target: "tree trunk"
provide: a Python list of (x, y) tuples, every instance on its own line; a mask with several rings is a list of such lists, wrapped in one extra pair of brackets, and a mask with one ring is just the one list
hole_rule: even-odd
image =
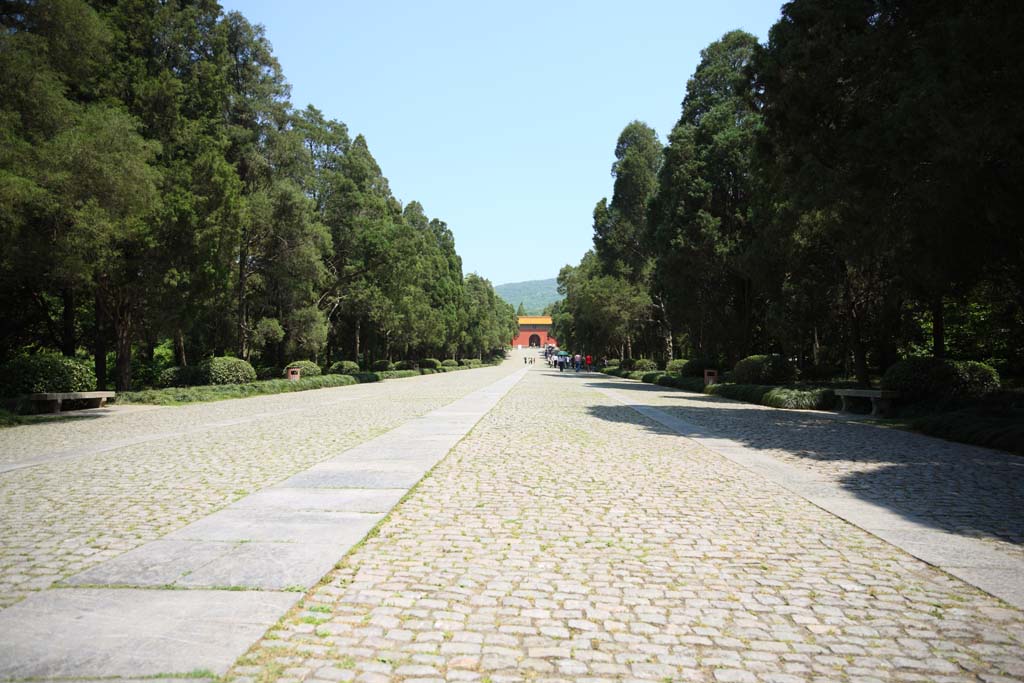
[(626, 353), (625, 358), (632, 358), (632, 349), (631, 336), (626, 336)]
[(119, 301), (115, 308), (114, 321), (114, 329), (116, 340), (116, 377), (115, 382), (117, 391), (129, 391), (131, 387), (132, 371), (131, 365), (132, 347), (132, 318), (129, 305), (123, 301)]
[(820, 356), (821, 348), (819, 334), (817, 324), (813, 328), (813, 339), (812, 354), (813, 364), (816, 366), (820, 364)]
[(248, 360), (249, 353), (247, 333), (247, 301), (245, 292), (247, 279), (246, 272), (246, 265), (248, 258), (248, 250), (243, 238), (239, 256), (239, 266), (237, 288), (238, 318), (238, 354), (241, 359)]
[(354, 335), (354, 353), (353, 360), (358, 363), (360, 354), (360, 345), (361, 329), (360, 320), (358, 317), (355, 322)]
[(853, 316), (851, 321), (852, 343), (854, 355), (855, 369), (855, 376), (858, 385), (862, 387), (870, 387), (870, 382), (867, 361), (867, 347), (863, 340), (861, 333), (861, 324), (858, 317)]
[(932, 331), (933, 353), (934, 358), (938, 359), (942, 359), (946, 357), (946, 349), (944, 319), (944, 311), (943, 298), (940, 296), (934, 299), (931, 306), (932, 310), (933, 326)]
[(174, 346), (175, 362), (177, 366), (183, 367), (187, 366), (187, 358), (183, 333), (180, 327), (176, 327), (174, 335)]
[(61, 293), (63, 306), (62, 321), (61, 353), (66, 357), (74, 357), (76, 352), (75, 323), (75, 302), (74, 291), (68, 286), (62, 288)]
[(96, 328), (94, 344), (94, 354), (95, 358), (94, 363), (97, 385), (96, 389), (100, 391), (106, 390), (107, 380), (107, 348), (104, 322), (105, 318), (101, 299), (98, 292), (95, 297), (95, 308)]

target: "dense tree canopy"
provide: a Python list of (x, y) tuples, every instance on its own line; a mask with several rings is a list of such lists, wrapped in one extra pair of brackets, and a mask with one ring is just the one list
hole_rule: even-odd
[(765, 45), (743, 31), (730, 32), (706, 48), (685, 92), (679, 120), (662, 149), (643, 123), (629, 123), (614, 148), (615, 196), (595, 208), (594, 250), (577, 266), (563, 269), (559, 282), (566, 299), (553, 310), (558, 336), (599, 353), (710, 359), (725, 367), (752, 353), (779, 352), (797, 361), (808, 377), (844, 373), (864, 382), (902, 356), (924, 353), (991, 362), (1005, 374), (1024, 375), (1024, 232), (1012, 206), (1024, 182), (1024, 123), (1019, 83), (1023, 71), (1018, 38), (1024, 31), (1024, 12), (1017, 3), (896, 3), (879, 0), (794, 0), (786, 4)]
[[(514, 309), (495, 297), (491, 283), (473, 275), (464, 278), (451, 231), (442, 220), (428, 218), (418, 201), (400, 205), (363, 137), (311, 107), (299, 112), (291, 107), (287, 82), (260, 27), (210, 1), (157, 3), (122, 0), (18, 0), (4, 4), (0, 42), (0, 252), (0, 361), (15, 354), (50, 349), (94, 359), (100, 387), (112, 376), (119, 390), (148, 383), (159, 365), (192, 365), (214, 355), (234, 354), (262, 366), (280, 367), (296, 359), (372, 361), (381, 358), (484, 356), (500, 351), (515, 334)], [(108, 355), (115, 360), (116, 372), (108, 372)]]

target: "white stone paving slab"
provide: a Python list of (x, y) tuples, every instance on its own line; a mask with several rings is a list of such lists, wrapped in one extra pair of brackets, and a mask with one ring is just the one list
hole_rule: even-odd
[(732, 461), (756, 472), (824, 509), (898, 547), (911, 555), (1003, 600), (1016, 607), (1024, 609), (1024, 563), (996, 550), (977, 539), (943, 532), (851, 495), (833, 482), (817, 478), (813, 473), (783, 462), (734, 440), (716, 435), (709, 430), (637, 401), (635, 391), (629, 393), (602, 387), (593, 387), (599, 392)]
[(245, 591), (194, 591), (126, 589), (67, 589), (43, 591), (0, 613), (0, 678), (41, 678), (136, 677), (188, 673), (204, 669), (220, 675), (301, 597), (301, 593)]
[(388, 512), (405, 494), (407, 489), (402, 488), (390, 489), (320, 489), (276, 487), (263, 490), (248, 496), (231, 505), (229, 509), (269, 508), (296, 510), (325, 510), (351, 512), (376, 513)]
[(353, 544), (363, 537), (384, 515), (378, 514), (325, 511), (297, 511), (271, 508), (245, 509), (229, 508), (215, 513), (167, 535), (164, 539), (173, 539), (204, 541), (248, 541), (335, 544)]

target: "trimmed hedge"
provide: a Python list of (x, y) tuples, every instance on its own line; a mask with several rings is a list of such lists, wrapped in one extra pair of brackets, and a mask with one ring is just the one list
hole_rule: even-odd
[(427, 358), (419, 361), (419, 367), (422, 369), (430, 369), (435, 370), (441, 367), (441, 362), (437, 359), (431, 358)]
[(94, 391), (98, 383), (91, 365), (83, 361), (48, 352), (16, 357), (4, 364), (0, 370), (0, 395), (12, 398), (26, 394), (46, 392), (65, 392)]
[(357, 381), (349, 375), (326, 375), (302, 378), (298, 381), (278, 379), (237, 384), (210, 385), (149, 390), (118, 393), (116, 403), (140, 403), (162, 405), (170, 405), (184, 403), (214, 401), (241, 398), (259, 395), (283, 393), (352, 385)]
[(342, 360), (336, 362), (331, 365), (329, 370), (331, 374), (353, 375), (361, 371), (357, 362), (346, 360)]
[(739, 361), (733, 369), (731, 380), (737, 384), (760, 385), (783, 385), (796, 380), (796, 368), (780, 355), (776, 354), (760, 354), (747, 357)]
[(394, 364), (390, 361), (386, 359), (381, 359), (374, 362), (371, 367), (374, 372), (382, 372), (389, 371), (394, 369)]
[(658, 369), (656, 362), (650, 359), (640, 358), (633, 361), (632, 369), (639, 371), (653, 371)]
[(457, 360), (451, 359), (446, 359), (441, 362), (441, 366), (447, 368), (455, 368), (460, 366)]
[(745, 385), (726, 383), (705, 386), (702, 378), (690, 377), (683, 377), (662, 372), (625, 371), (614, 369), (606, 369), (605, 374), (652, 383), (662, 386), (723, 397), (772, 407), (794, 409), (833, 410), (836, 403), (836, 398), (833, 390), (829, 388), (807, 388), (781, 387), (766, 385)]
[(901, 392), (901, 399), (911, 403), (920, 401), (931, 402), (944, 402), (954, 399), (982, 397), (999, 389), (1000, 383), (998, 374), (994, 368), (982, 363), (971, 361), (956, 361), (926, 357), (911, 357), (896, 363), (885, 372), (881, 384), (883, 389)]
[(287, 376), (288, 369), (295, 368), (300, 368), (300, 377), (313, 377), (320, 376), (322, 373), (321, 368), (315, 362), (307, 360), (298, 360), (290, 363), (286, 366), (283, 372)]
[[(257, 377), (258, 380), (266, 380), (279, 379), (282, 375), (284, 371), (283, 368), (272, 366), (264, 366), (256, 369)], [(170, 385), (162, 385), (165, 386), (172, 386)]]
[(394, 368), (396, 370), (414, 370), (418, 368), (418, 364), (414, 361), (408, 360), (403, 360), (395, 363)]
[(240, 384), (255, 382), (257, 378), (255, 370), (248, 362), (242, 359), (231, 357), (215, 357), (202, 362), (198, 367), (198, 377), (202, 380), (202, 384), (213, 385)]

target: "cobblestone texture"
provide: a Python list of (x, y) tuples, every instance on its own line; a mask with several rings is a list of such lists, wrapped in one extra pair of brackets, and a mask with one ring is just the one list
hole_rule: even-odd
[(539, 367), (522, 381), (392, 514), (378, 532), (351, 555), (230, 672), (233, 681), (398, 681), (644, 680), (785, 683), (799, 681), (1024, 681), (1024, 614), (927, 565), (754, 474), (667, 430), (587, 387), (585, 377), (552, 373)]
[[(990, 542), (994, 548), (1024, 561), (1024, 457), (843, 419), (813, 411), (785, 411), (686, 392), (657, 388), (641, 383), (603, 378), (589, 380), (595, 385), (623, 391), (649, 405), (783, 461), (814, 472), (822, 480), (834, 482), (858, 497), (903, 512), (937, 529)], [(594, 407), (593, 412), (599, 416), (602, 409)]]
[(188, 406), (117, 412), (99, 419), (79, 419), (0, 430), (0, 462), (10, 463), (67, 451), (105, 448), (129, 438), (160, 436), (154, 440), (0, 473), (0, 608), (12, 605), (28, 594), (199, 519), (252, 492), (264, 488), (396, 426), (409, 418), (431, 411), (518, 369), (511, 363), (499, 368), (488, 368), (347, 387)]

